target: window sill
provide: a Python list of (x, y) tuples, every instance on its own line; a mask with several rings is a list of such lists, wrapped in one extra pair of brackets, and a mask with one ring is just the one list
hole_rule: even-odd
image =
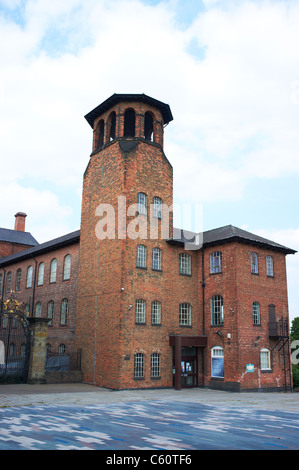
[(212, 276), (224, 273), (221, 271), (217, 272), (210, 272), (210, 276)]
[(224, 381), (224, 377), (211, 377), (211, 380), (216, 381)]
[(191, 276), (192, 278), (192, 274), (184, 273), (180, 273), (182, 272), (178, 273), (182, 276), (185, 276), (190, 278)]
[(255, 276), (259, 276), (259, 273), (251, 272), (251, 274)]
[(163, 272), (162, 269), (154, 268), (152, 268), (152, 271), (159, 272)]
[(159, 377), (150, 377), (151, 380), (161, 380), (161, 376), (157, 376)]
[(151, 323), (151, 326), (157, 327), (161, 326), (161, 323)]
[(148, 270), (147, 269), (147, 267), (137, 266), (136, 265), (136, 269)]
[(179, 327), (186, 328), (192, 328), (192, 325), (185, 325), (179, 324)]
[(273, 370), (271, 369), (261, 369), (261, 373), (273, 373)]
[(134, 377), (134, 380), (138, 381), (145, 380), (145, 378), (143, 377)]
[(135, 322), (135, 325), (142, 326), (146, 326), (146, 323), (144, 322)]

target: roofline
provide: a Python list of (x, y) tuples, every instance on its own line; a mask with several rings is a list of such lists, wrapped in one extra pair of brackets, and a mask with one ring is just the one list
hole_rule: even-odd
[(173, 118), (171, 110), (168, 104), (166, 104), (145, 94), (117, 94), (115, 93), (91, 111), (84, 116), (85, 118), (92, 128), (94, 127), (94, 120), (99, 116), (119, 102), (124, 101), (139, 101), (147, 103), (161, 110), (165, 125), (174, 119)]
[(80, 230), (77, 230), (68, 234), (49, 241), (28, 249), (20, 252), (0, 259), (0, 268), (4, 267), (23, 260), (33, 258), (36, 256), (53, 251), (53, 250), (76, 243), (80, 241)]

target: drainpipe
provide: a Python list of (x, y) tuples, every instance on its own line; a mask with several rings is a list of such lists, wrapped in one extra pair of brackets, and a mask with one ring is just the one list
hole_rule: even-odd
[[(203, 320), (202, 329), (202, 334), (205, 335), (205, 278), (204, 267), (205, 269), (204, 260), (204, 248), (202, 245), (202, 316)], [(202, 348), (202, 387), (204, 388), (205, 367), (205, 348)]]

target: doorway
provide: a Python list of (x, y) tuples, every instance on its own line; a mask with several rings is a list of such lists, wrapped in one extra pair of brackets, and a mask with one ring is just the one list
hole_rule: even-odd
[(181, 384), (182, 388), (187, 388), (196, 387), (197, 385), (197, 358), (195, 357), (185, 358), (187, 357), (182, 357), (181, 366)]

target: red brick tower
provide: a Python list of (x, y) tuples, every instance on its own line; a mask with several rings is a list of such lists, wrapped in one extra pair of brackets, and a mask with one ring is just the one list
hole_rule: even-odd
[[(85, 117), (93, 129), (93, 146), (90, 160), (84, 175), (81, 223), (79, 279), (76, 330), (77, 347), (82, 349), (82, 368), (84, 381), (115, 389), (151, 385), (144, 381), (133, 381), (134, 356), (146, 346), (146, 333), (135, 328), (136, 322), (135, 307), (137, 298), (144, 298), (149, 291), (157, 289), (155, 284), (145, 283), (142, 274), (147, 268), (135, 268), (145, 254), (144, 248), (138, 253), (137, 245), (145, 245), (148, 259), (152, 254), (152, 247), (158, 247), (162, 243), (159, 211), (161, 202), (168, 207), (172, 207), (173, 189), (172, 168), (163, 151), (163, 127), (173, 119), (169, 106), (144, 94), (114, 94)], [(158, 228), (158, 237), (149, 231)], [(171, 236), (172, 217), (170, 213), (170, 232)]]

